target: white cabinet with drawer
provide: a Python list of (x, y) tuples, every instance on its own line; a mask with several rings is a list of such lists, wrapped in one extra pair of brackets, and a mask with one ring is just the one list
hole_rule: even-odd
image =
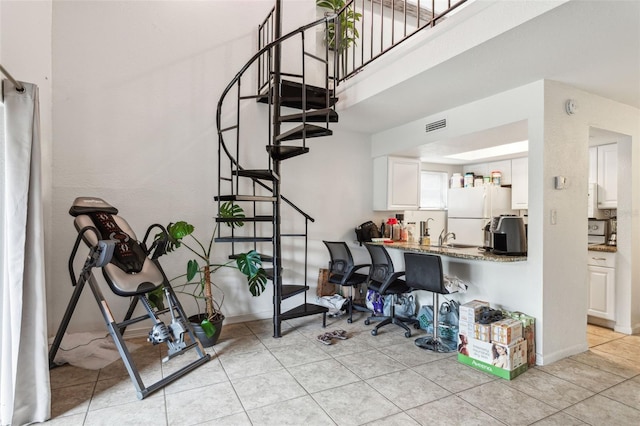
[(588, 277), (589, 299), (588, 315), (609, 320), (615, 320), (615, 253), (588, 251), (588, 256), (587, 260), (588, 268)]

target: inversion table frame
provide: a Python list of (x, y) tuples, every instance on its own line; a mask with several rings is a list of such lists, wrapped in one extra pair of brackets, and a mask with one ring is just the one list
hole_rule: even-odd
[[(111, 335), (136, 390), (138, 399), (142, 399), (153, 392), (172, 382), (210, 360), (210, 355), (206, 353), (196, 336), (190, 323), (169, 282), (161, 268), (157, 258), (165, 253), (166, 241), (156, 241), (148, 252), (144, 243), (154, 227), (164, 228), (158, 224), (150, 226), (140, 246), (146, 255), (153, 251), (151, 258), (147, 256), (139, 260), (144, 265), (138, 273), (129, 273), (112, 263), (115, 251), (118, 242), (130, 243), (135, 241), (135, 235), (123, 218), (116, 216), (117, 210), (99, 198), (87, 197), (78, 197), (69, 213), (77, 217), (74, 223), (79, 232), (69, 260), (69, 270), (72, 283), (75, 288), (68, 306), (49, 352), (49, 369), (57, 367), (54, 360), (85, 284), (89, 284)], [(163, 362), (194, 348), (197, 353), (197, 359), (168, 376), (148, 386), (145, 386), (123, 338), (124, 331), (129, 325), (149, 319), (154, 323), (148, 339), (152, 344), (167, 343), (168, 353)], [(132, 298), (129, 308), (122, 322), (116, 322), (97, 281), (93, 273), (93, 268), (101, 268), (105, 278), (114, 293), (120, 296)], [(105, 240), (88, 213), (106, 212), (120, 228), (108, 235), (111, 239)], [(86, 242), (90, 250), (78, 279), (76, 280), (73, 264), (81, 239)], [(146, 295), (162, 286), (168, 306), (166, 309), (155, 311), (150, 304)], [(131, 318), (139, 300), (147, 311), (145, 315)], [(168, 313), (171, 315), (171, 324), (165, 325), (157, 316)], [(189, 344), (184, 339), (185, 333), (189, 338)]]

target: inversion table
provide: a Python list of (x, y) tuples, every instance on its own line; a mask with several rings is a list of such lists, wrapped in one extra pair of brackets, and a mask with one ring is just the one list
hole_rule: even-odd
[[(49, 352), (49, 369), (56, 367), (54, 360), (85, 284), (89, 284), (111, 335), (137, 392), (137, 397), (141, 399), (209, 361), (210, 355), (205, 353), (157, 259), (166, 252), (167, 239), (156, 239), (148, 251), (145, 244), (152, 228), (159, 228), (167, 233), (161, 225), (154, 224), (149, 227), (142, 242), (137, 241), (135, 234), (126, 221), (118, 215), (118, 210), (101, 199), (93, 197), (78, 197), (74, 202), (69, 212), (75, 218), (74, 223), (78, 233), (68, 264), (72, 284), (75, 288), (68, 306)], [(177, 371), (153, 384), (145, 386), (122, 336), (127, 326), (149, 319), (153, 324), (147, 340), (154, 345), (164, 343), (168, 346), (168, 353), (163, 363), (194, 348), (198, 358)], [(93, 268), (100, 268), (109, 287), (116, 295), (132, 298), (123, 322), (116, 322), (93, 273)], [(77, 280), (73, 265), (81, 239), (89, 246), (89, 253)], [(168, 306), (160, 311), (149, 303), (148, 294), (161, 287)], [(146, 314), (132, 318), (138, 302), (144, 307)], [(171, 323), (165, 324), (158, 316), (169, 313)]]

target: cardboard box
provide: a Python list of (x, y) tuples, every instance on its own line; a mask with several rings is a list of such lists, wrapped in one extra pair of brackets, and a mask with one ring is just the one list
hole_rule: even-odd
[(459, 334), (462, 334), (469, 337), (474, 337), (475, 331), (475, 323), (473, 322), (464, 321), (460, 320), (459, 323)]
[(458, 361), (473, 368), (483, 371), (508, 380), (511, 380), (516, 377), (523, 373), (528, 369), (528, 365), (525, 363), (515, 369), (510, 371), (499, 368), (491, 364), (471, 358), (471, 357), (463, 355), (462, 353), (458, 353)]
[(522, 322), (516, 319), (508, 318), (492, 323), (491, 326), (491, 341), (494, 342), (508, 345), (522, 337)]
[(511, 318), (519, 320), (523, 326), (522, 335), (527, 341), (527, 351), (528, 365), (531, 367), (535, 366), (536, 362), (535, 341), (535, 318), (531, 316), (525, 314), (521, 312), (517, 312), (503, 311), (505, 315)]
[(328, 282), (329, 270), (324, 268), (320, 268), (319, 271), (318, 281), (317, 288), (317, 296), (321, 297), (324, 296), (333, 296), (336, 292), (336, 285), (332, 284)]
[[(522, 338), (510, 345), (504, 345), (496, 343), (490, 343), (476, 339), (463, 336), (459, 339), (458, 360), (462, 363), (506, 379), (512, 379), (526, 370), (528, 366), (527, 361), (527, 344), (526, 340)], [(462, 339), (466, 339), (465, 343)]]
[(489, 303), (484, 301), (474, 300), (459, 306), (459, 320), (462, 321), (474, 323), (478, 320), (479, 313), (481, 312), (484, 307), (489, 307)]
[(491, 342), (491, 332), (492, 328), (491, 324), (486, 324), (474, 323), (474, 333), (473, 338), (486, 342)]

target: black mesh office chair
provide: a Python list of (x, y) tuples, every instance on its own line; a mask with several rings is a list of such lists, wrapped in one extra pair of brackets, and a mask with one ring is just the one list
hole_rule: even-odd
[(367, 275), (355, 271), (372, 266), (368, 264), (355, 265), (353, 259), (352, 255), (346, 243), (341, 241), (337, 242), (323, 241), (329, 251), (330, 257), (328, 282), (334, 284), (344, 287), (349, 287), (349, 294), (347, 302), (348, 315), (347, 322), (352, 323), (352, 314), (354, 309), (361, 311), (370, 312), (367, 308), (354, 305), (353, 300), (353, 288), (367, 281)]
[(420, 347), (431, 351), (444, 353), (451, 352), (456, 350), (455, 342), (449, 342), (440, 338), (438, 332), (439, 294), (449, 294), (444, 285), (442, 264), (440, 256), (406, 252), (404, 253), (405, 265), (405, 279), (408, 286), (415, 290), (425, 290), (433, 293), (433, 336), (422, 337), (415, 340), (415, 344)]
[(410, 328), (405, 323), (404, 321), (417, 323), (409, 319), (403, 320), (395, 316), (395, 301), (399, 294), (407, 293), (411, 291), (404, 280), (400, 279), (406, 272), (395, 272), (393, 264), (388, 252), (384, 246), (373, 245), (367, 244), (366, 247), (371, 256), (372, 262), (368, 279), (368, 288), (376, 291), (384, 297), (391, 296), (394, 298), (394, 303), (391, 303), (390, 316), (371, 316), (365, 320), (365, 325), (369, 325), (371, 320), (382, 320), (371, 332), (372, 335), (376, 336), (380, 327), (390, 324), (395, 324), (404, 329), (406, 338), (411, 336)]

